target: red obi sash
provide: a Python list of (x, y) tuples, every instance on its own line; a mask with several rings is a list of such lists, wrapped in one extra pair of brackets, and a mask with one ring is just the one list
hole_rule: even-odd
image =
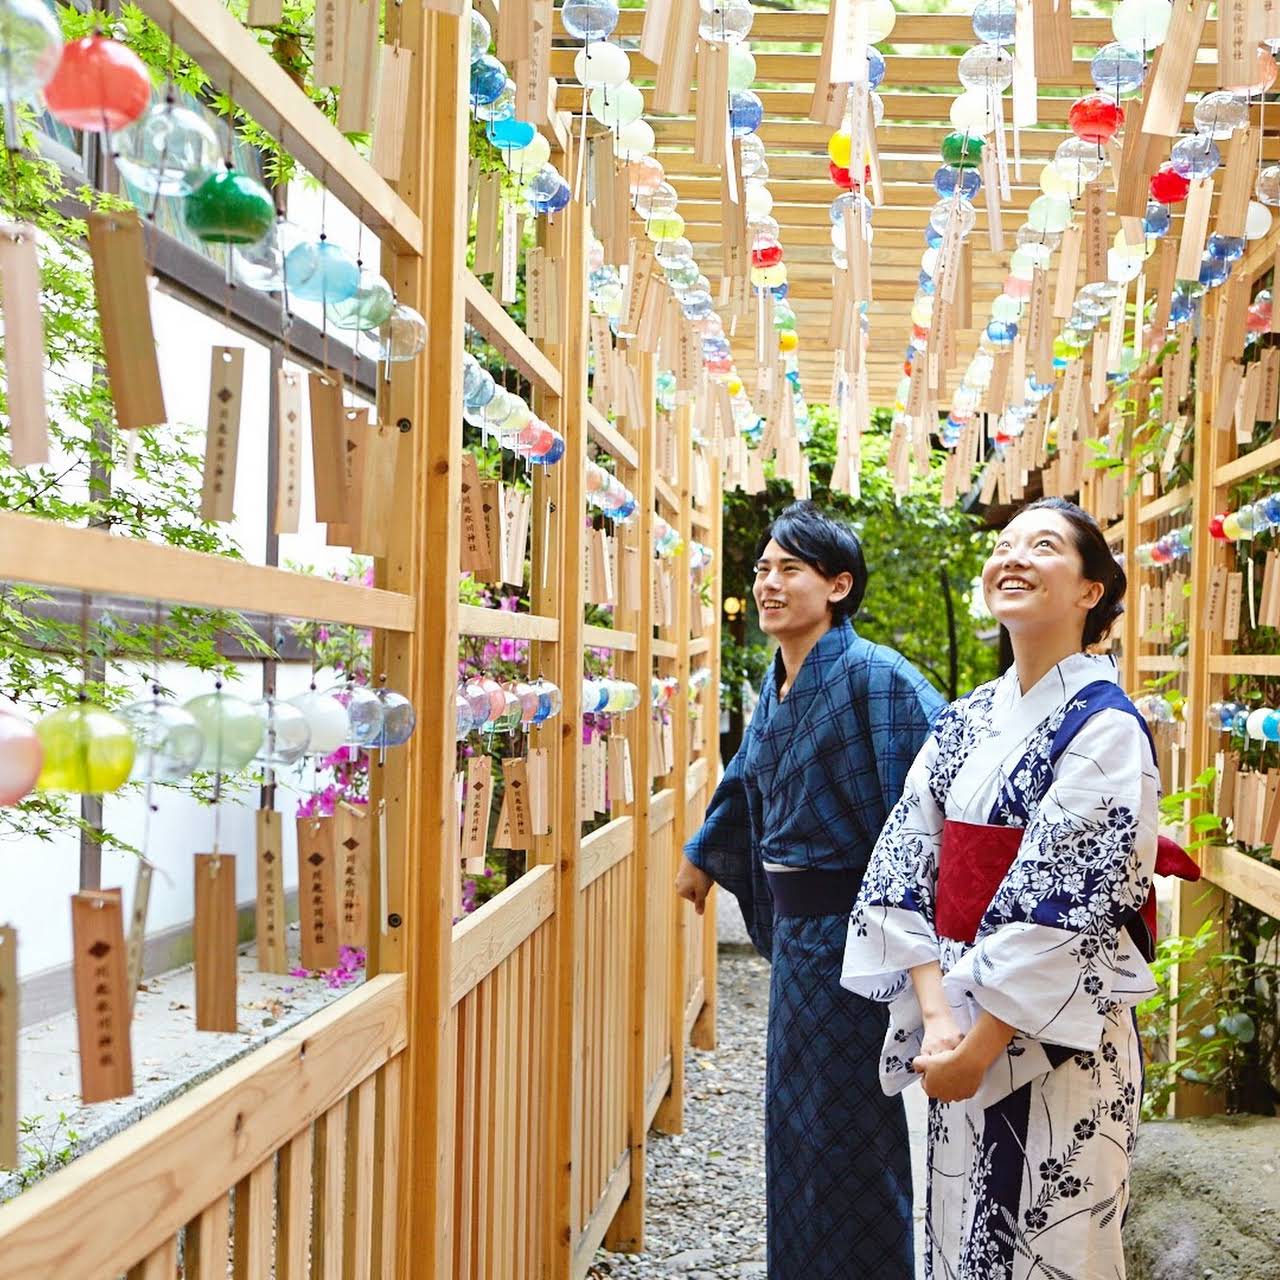
[[(935, 927), (938, 935), (971, 945), (975, 940), (981, 921), (999, 886), (1017, 856), (1024, 828), (977, 824), (946, 820), (943, 827), (935, 906)], [(1174, 875), (1186, 880), (1199, 880), (1200, 868), (1176, 842), (1162, 836), (1158, 841), (1155, 871), (1161, 875)], [(1139, 912), (1153, 950), (1156, 937), (1156, 903), (1153, 889)], [(1144, 939), (1135, 939), (1141, 946)]]

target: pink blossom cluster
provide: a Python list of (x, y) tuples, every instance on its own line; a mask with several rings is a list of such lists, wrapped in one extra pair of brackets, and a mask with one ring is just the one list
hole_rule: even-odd
[(339, 948), (339, 960), (337, 965), (326, 971), (313, 971), (300, 967), (290, 970), (290, 976), (298, 978), (322, 978), (329, 989), (339, 989), (349, 985), (358, 979), (366, 964), (366, 951), (362, 948), (343, 946)]

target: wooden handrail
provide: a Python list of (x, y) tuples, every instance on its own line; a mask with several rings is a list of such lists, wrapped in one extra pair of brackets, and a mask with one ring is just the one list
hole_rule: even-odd
[(501, 609), (492, 609), (479, 606), (459, 605), (459, 634), (464, 636), (519, 639), (534, 641), (556, 641), (559, 636), (559, 619), (529, 613), (518, 613)]
[(549, 865), (541, 865), (529, 872), (454, 926), (452, 941), (451, 1002), (455, 1005), (490, 973), (553, 913), (555, 891), (553, 871)]

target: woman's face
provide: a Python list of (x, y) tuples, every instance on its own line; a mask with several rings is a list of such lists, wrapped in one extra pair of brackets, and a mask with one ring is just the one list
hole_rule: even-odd
[(1103, 595), (1103, 584), (1084, 578), (1082, 559), (1075, 545), (1071, 524), (1061, 513), (1047, 509), (1033, 509), (1018, 515), (1001, 532), (981, 576), (985, 599), (991, 614), (1012, 633), (1070, 626), (1082, 634), (1087, 614)]
[(830, 606), (847, 595), (852, 585), (852, 575), (843, 572), (834, 578), (826, 578), (815, 568), (786, 550), (771, 538), (756, 562), (753, 592), (759, 615), (761, 631), (779, 639), (792, 635), (804, 635), (830, 620)]

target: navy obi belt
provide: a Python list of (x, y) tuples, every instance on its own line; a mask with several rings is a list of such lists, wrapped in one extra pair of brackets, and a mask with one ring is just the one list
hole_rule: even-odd
[[(974, 943), (984, 915), (1018, 853), (1024, 829), (1020, 827), (976, 824), (945, 820), (940, 851), (935, 909), (935, 927), (938, 935), (967, 944)], [(1192, 881), (1200, 879), (1200, 868), (1177, 843), (1161, 835), (1158, 841), (1155, 872)], [(1156, 899), (1152, 888), (1144, 905), (1124, 922), (1147, 961), (1154, 959), (1156, 936)]]

